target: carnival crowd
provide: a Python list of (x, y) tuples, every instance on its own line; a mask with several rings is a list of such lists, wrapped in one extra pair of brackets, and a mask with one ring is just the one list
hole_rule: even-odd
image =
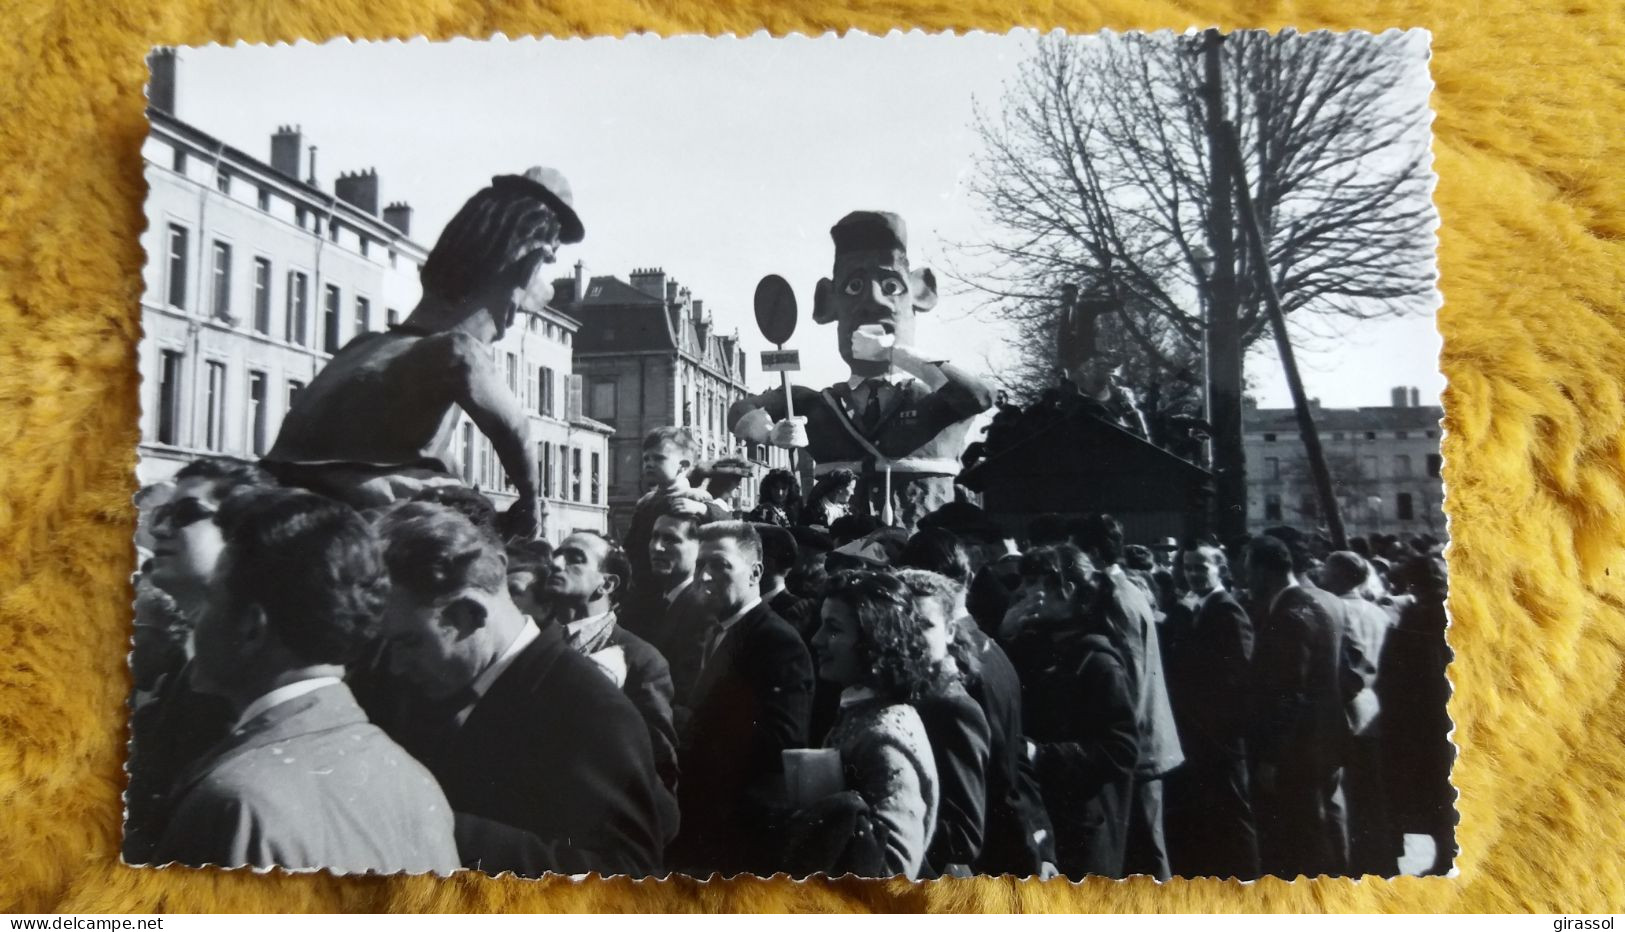
[(643, 439), (644, 496), (622, 541), (577, 531), (557, 542), (503, 542), (488, 499), (456, 486), (364, 512), (309, 491), (280, 487), (255, 463), (197, 459), (142, 505), (153, 548), (138, 578), (126, 860), (363, 871), (653, 874), (819, 873), (919, 878), (971, 874), (1248, 877), (1448, 871), (1455, 852), (1442, 557), (1435, 539), (1358, 538), (1343, 552), (1315, 536), (1280, 527), (1246, 540), (1129, 545), (1111, 515), (1037, 517), (1018, 539), (962, 500), (927, 515), (912, 534), (848, 511), (854, 476), (836, 470), (802, 495), (789, 471), (769, 473), (756, 506), (740, 516), (688, 479), (696, 456), (687, 430), (664, 427)]

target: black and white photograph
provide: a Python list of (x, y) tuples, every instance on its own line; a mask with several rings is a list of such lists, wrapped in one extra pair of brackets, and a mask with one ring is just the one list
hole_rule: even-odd
[(1452, 874), (1458, 853), (1449, 696), (1440, 352), (1428, 33), (1007, 33), (419, 41), (153, 48), (149, 58), (135, 593), (123, 858), (126, 863), (353, 873), (687, 876), (1299, 878)]

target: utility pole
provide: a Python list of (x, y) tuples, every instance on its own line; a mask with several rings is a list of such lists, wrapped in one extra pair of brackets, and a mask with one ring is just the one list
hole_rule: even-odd
[(1233, 180), (1238, 166), (1226, 144), (1222, 61), (1223, 35), (1215, 28), (1204, 33), (1205, 81), (1201, 88), (1205, 103), (1210, 169), (1210, 207), (1207, 231), (1213, 271), (1205, 283), (1208, 313), (1205, 338), (1208, 372), (1207, 392), (1213, 445), (1212, 465), (1216, 483), (1215, 528), (1221, 541), (1229, 543), (1247, 534), (1247, 491), (1242, 416), (1243, 377), (1236, 264)]
[(1234, 175), (1234, 190), (1241, 215), (1243, 232), (1250, 252), (1250, 267), (1255, 270), (1258, 286), (1265, 300), (1277, 349), (1293, 400), (1297, 420), (1324, 517), (1335, 549), (1347, 550), (1347, 536), (1318, 432), (1295, 360), (1295, 355), (1286, 329), (1284, 315), (1269, 263), (1261, 222), (1254, 208), (1233, 125), (1225, 120), (1221, 128)]

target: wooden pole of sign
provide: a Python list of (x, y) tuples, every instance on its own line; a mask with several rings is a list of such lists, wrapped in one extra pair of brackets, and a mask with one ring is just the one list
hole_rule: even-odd
[[(795, 417), (792, 394), (792, 388), (788, 370), (781, 370), (781, 384), (784, 392), (786, 416), (787, 419)], [(791, 447), (789, 451), (789, 461), (791, 474), (796, 477), (798, 484), (802, 482), (798, 449)], [(780, 343), (776, 346), (780, 352), (784, 351), (784, 344)], [(811, 492), (810, 487), (806, 491)]]
[(895, 517), (892, 504), (892, 468), (888, 465), (885, 470), (884, 493), (884, 503), (882, 515), (882, 523), (888, 527), (893, 526)]

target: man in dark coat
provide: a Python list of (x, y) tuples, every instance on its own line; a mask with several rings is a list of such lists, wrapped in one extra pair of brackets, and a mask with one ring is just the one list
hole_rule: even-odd
[(797, 632), (762, 603), (759, 589), (762, 573), (761, 540), (749, 523), (723, 522), (702, 527), (696, 583), (713, 619), (701, 639), (701, 660), (685, 729), (680, 733), (679, 760), (683, 776), (679, 797), (683, 829), (672, 850), (671, 867), (698, 874), (752, 872), (767, 876), (779, 866), (770, 815), (782, 802), (782, 750), (806, 747), (813, 675), (810, 655)]
[(552, 570), (544, 584), (545, 597), (552, 607), (552, 620), (564, 628), (565, 638), (572, 648), (598, 665), (635, 705), (647, 726), (656, 765), (665, 788), (675, 794), (678, 778), (675, 730), (672, 711), (673, 689), (668, 663), (657, 650), (619, 625), (613, 601), (632, 574), (630, 563), (623, 551), (598, 533), (588, 531), (569, 534), (552, 553)]
[(341, 679), (345, 668), (377, 633), (388, 583), (377, 537), (357, 512), (347, 506), (302, 490), (268, 490), (243, 494), (226, 502), (218, 519), (226, 544), (196, 633), (195, 687), (226, 699), (236, 717), (229, 733), (176, 782), (176, 808), (153, 861), (231, 867), (330, 869), (338, 873), (453, 872), (458, 866), (451, 807), (427, 770), (367, 719)]
[(1139, 722), (1128, 669), (1116, 644), (1121, 635), (1106, 615), (1114, 579), (1092, 571), (1086, 558), (1070, 545), (1034, 548), (1020, 558), (1021, 594), (1004, 627), (1009, 652), (1023, 685), (1022, 707), (1029, 758), (1033, 761), (1056, 837), (1057, 867), (1074, 880), (1090, 874), (1123, 877), (1135, 775), (1141, 748)]
[(1448, 620), (1445, 610), (1447, 582), (1445, 561), (1437, 556), (1418, 556), (1396, 567), (1395, 580), (1413, 600), (1403, 608), (1399, 621), (1384, 643), (1376, 688), (1381, 708), (1378, 724), (1382, 742), (1384, 775), (1391, 804), (1394, 849), (1402, 850), (1405, 835), (1429, 835), (1434, 840), (1433, 863), (1419, 865), (1422, 874), (1447, 874), (1455, 860), (1456, 794), (1448, 780), (1456, 752), (1449, 735), (1452, 724), (1447, 707), (1451, 689), (1446, 673), (1452, 654), (1445, 635)]
[(696, 514), (676, 500), (658, 506), (648, 537), (646, 560), (652, 572), (640, 583), (634, 581), (617, 608), (618, 625), (653, 646), (665, 658), (670, 669), (679, 721), (698, 673), (700, 638), (708, 618), (693, 580), (698, 551), (697, 529), (710, 519), (707, 514)]
[(1184, 551), (1181, 564), (1189, 592), (1174, 605), (1165, 628), (1166, 671), (1172, 707), (1186, 761), (1167, 778), (1166, 836), (1175, 875), (1255, 878), (1259, 872), (1257, 835), (1251, 803), (1246, 739), (1254, 641), (1253, 626), (1243, 606), (1224, 587), (1226, 561), (1222, 549), (1202, 542)]
[(1347, 873), (1348, 843), (1342, 774), (1343, 754), (1350, 733), (1344, 705), (1368, 684), (1370, 665), (1346, 635), (1341, 601), (1328, 593), (1302, 585), (1294, 571), (1294, 554), (1285, 542), (1262, 535), (1248, 545), (1248, 579), (1257, 615), (1254, 666), (1256, 705), (1253, 735), (1255, 809), (1263, 873), (1286, 877)]
[(1125, 667), (1107, 635), (1075, 631), (1043, 633), (1031, 630), (1018, 636), (1011, 649), (1025, 660), (1022, 682), (1028, 686), (1023, 703), (1028, 756), (1033, 765), (1055, 833), (1056, 866), (1063, 875), (1076, 880), (1091, 875), (1123, 877), (1134, 767), (1138, 754), (1138, 731)]
[(1169, 700), (1156, 616), (1148, 586), (1127, 573), (1120, 563), (1125, 553), (1122, 524), (1109, 514), (1092, 514), (1079, 521), (1073, 530), (1075, 543), (1113, 583), (1101, 590), (1106, 618), (1121, 634), (1113, 642), (1122, 652), (1135, 702), (1140, 738), (1140, 746), (1131, 807), (1126, 867), (1129, 872), (1150, 874), (1160, 880), (1170, 879), (1171, 873), (1164, 835), (1164, 780), (1184, 759)]
[(774, 612), (793, 626), (808, 644), (820, 621), (818, 614), (819, 600), (815, 598), (803, 598), (790, 591), (787, 585), (787, 578), (798, 562), (800, 550), (794, 536), (788, 529), (770, 524), (753, 523), (763, 543), (764, 576), (761, 585), (763, 599)]
[(545, 872), (649, 875), (661, 869), (663, 848), (674, 832), (670, 795), (658, 778), (646, 726), (637, 709), (594, 663), (570, 648), (562, 625), (537, 626), (513, 605), (507, 589), (502, 544), (456, 513), (439, 506), (414, 502), (391, 513), (382, 524), (392, 588), (388, 610), (391, 666), (439, 706), (404, 724), (403, 742), (430, 767), (458, 815), (458, 846), (465, 867), (535, 876)]

